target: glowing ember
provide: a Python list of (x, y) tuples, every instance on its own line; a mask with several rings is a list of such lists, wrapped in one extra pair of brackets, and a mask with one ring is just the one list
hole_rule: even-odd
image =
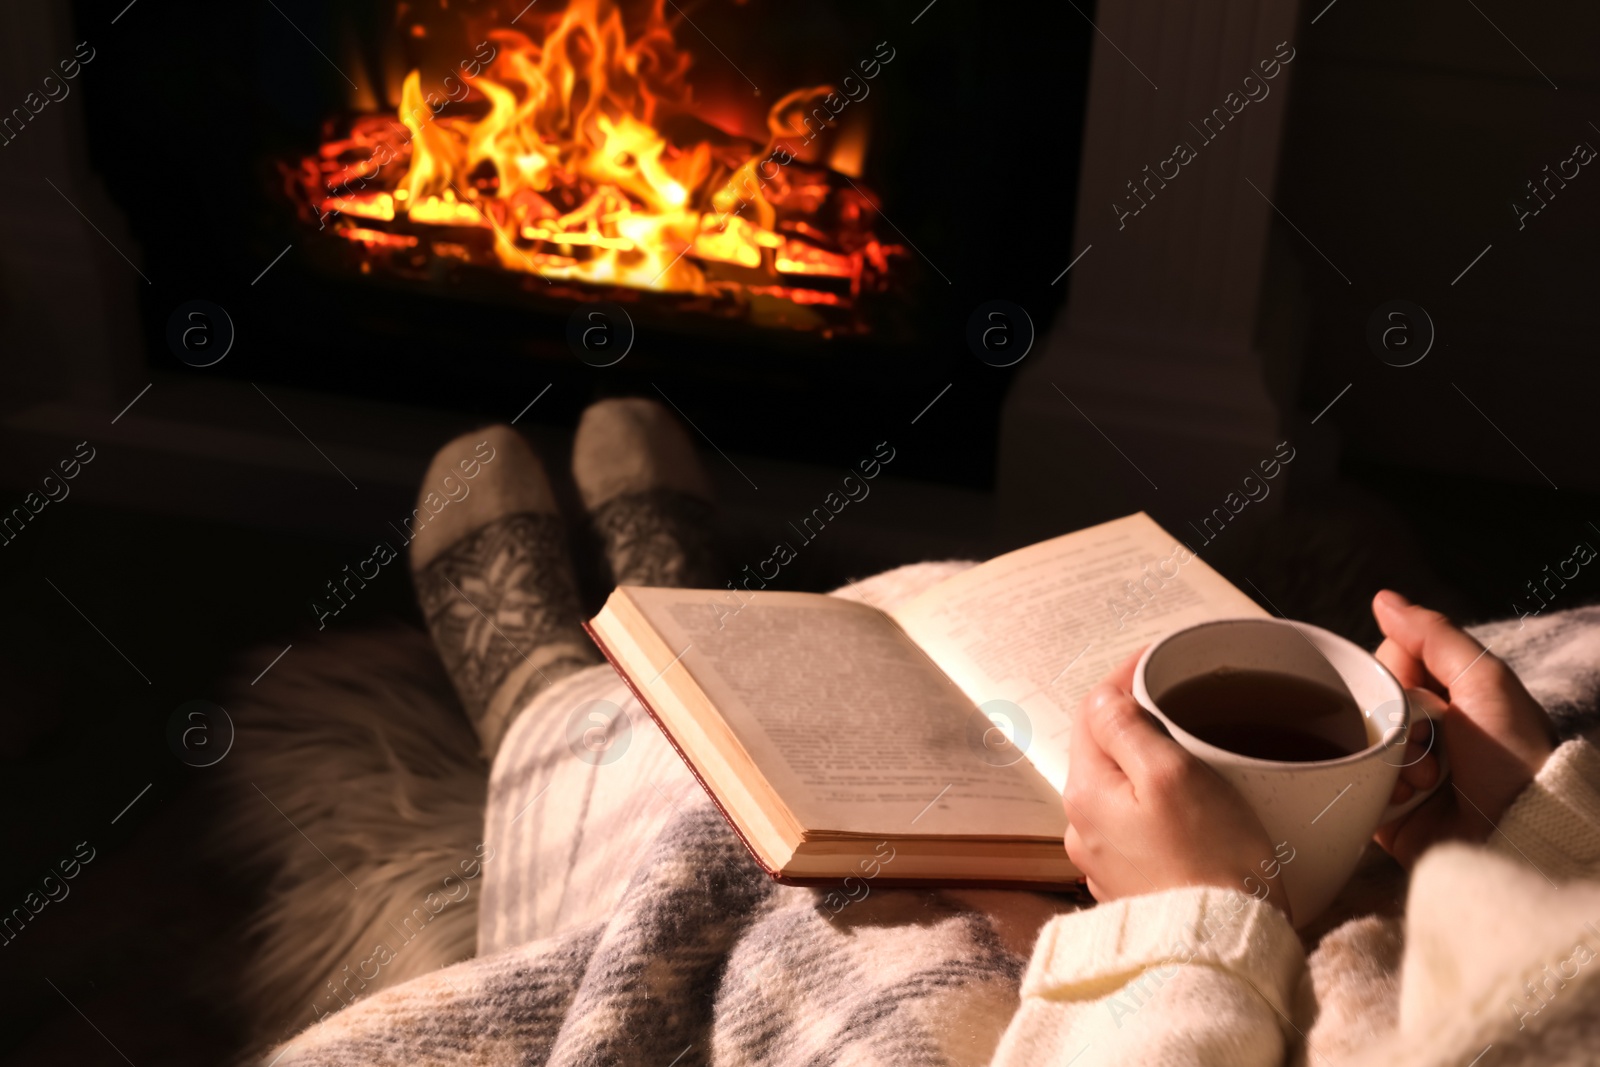
[[(359, 249), (364, 261), (412, 275), (443, 259), (570, 282), (709, 297), (736, 305), (777, 297), (798, 308), (847, 307), (861, 294), (888, 288), (891, 262), (906, 250), (877, 240), (874, 203), (840, 172), (796, 160), (789, 138), (808, 133), (807, 114), (830, 115), (816, 103), (833, 93), (828, 85), (791, 93), (771, 107), (766, 144), (724, 132), (698, 116), (685, 76), (692, 60), (676, 44), (659, 0), (628, 24), (612, 0), (571, 0), (564, 10), (542, 13), (542, 33), (495, 28), (450, 95), (425, 92), (421, 73), (413, 69), (403, 82), (397, 119), (371, 113), (354, 118), (287, 177), (308, 218)], [(865, 151), (865, 127), (846, 127), (830, 159), (855, 175)]]

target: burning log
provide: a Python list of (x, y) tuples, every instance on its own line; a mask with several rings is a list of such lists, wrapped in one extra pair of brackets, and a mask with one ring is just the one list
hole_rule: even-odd
[(458, 101), (423, 96), (418, 71), (405, 78), (398, 115), (361, 114), (329, 126), (319, 150), (285, 171), (285, 184), (307, 220), (352, 249), (363, 269), (417, 277), (434, 273), (443, 264), (528, 274), (590, 288), (599, 296), (612, 286), (678, 294), (739, 310), (782, 300), (794, 305), (797, 322), (832, 331), (848, 322), (820, 319), (818, 309), (848, 309), (864, 294), (886, 291), (905, 248), (877, 239), (877, 208), (848, 179), (820, 164), (799, 162), (786, 147), (789, 118), (828, 86), (791, 93), (772, 108), (766, 145), (719, 129), (695, 115), (683, 77), (689, 57), (675, 46), (659, 0), (651, 0), (645, 23), (630, 35), (613, 0), (571, 0), (565, 10), (544, 16), (542, 35), (499, 29), (488, 36), (498, 47)]

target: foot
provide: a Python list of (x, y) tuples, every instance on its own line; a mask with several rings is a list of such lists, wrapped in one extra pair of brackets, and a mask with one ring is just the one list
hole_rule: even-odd
[(696, 455), (694, 445), (680, 423), (661, 404), (642, 398), (604, 400), (586, 409), (574, 440), (573, 475), (595, 531), (599, 534), (614, 584), (682, 587), (718, 585), (710, 544), (710, 522), (713, 510), (710, 482)]
[(544, 467), (525, 441), (510, 427), (494, 426), (454, 439), (437, 453), (425, 476), (410, 526), (416, 532), (410, 546), (412, 571), (423, 613), (437, 649), (490, 758), (515, 716), (545, 685), (599, 660), (592, 644), (581, 628), (581, 611), (563, 523)]

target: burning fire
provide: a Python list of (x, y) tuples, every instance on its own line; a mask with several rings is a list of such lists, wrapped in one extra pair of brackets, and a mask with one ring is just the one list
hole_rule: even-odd
[[(769, 110), (765, 143), (721, 130), (698, 115), (686, 77), (692, 58), (676, 45), (661, 0), (652, 0), (632, 26), (612, 0), (570, 0), (564, 11), (543, 14), (542, 33), (494, 28), (484, 63), (462, 64), (463, 84), (446, 98), (424, 91), (422, 73), (414, 69), (404, 78), (397, 116), (362, 114), (288, 175), (309, 215), (369, 258), (411, 272), (440, 260), (492, 267), (561, 281), (738, 300), (773, 295), (797, 306), (849, 306), (863, 292), (887, 288), (891, 260), (906, 252), (875, 237), (876, 205), (842, 173), (799, 158), (791, 140), (813, 141), (812, 115), (829, 125), (828, 85), (789, 93)], [(834, 157), (844, 169), (859, 171), (865, 128), (846, 126)]]

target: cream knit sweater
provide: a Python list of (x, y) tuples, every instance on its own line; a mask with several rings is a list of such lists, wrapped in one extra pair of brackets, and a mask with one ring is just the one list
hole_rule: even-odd
[[(1487, 846), (1441, 845), (1425, 855), (1413, 873), (1404, 922), (1403, 953), (1398, 921), (1369, 917), (1348, 923), (1324, 937), (1310, 968), (1296, 932), (1275, 908), (1233, 889), (1191, 888), (1136, 897), (1055, 918), (1043, 929), (1022, 984), (1022, 1003), (996, 1052), (995, 1067), (1186, 1064), (1252, 1067), (1296, 1063), (1355, 1065), (1480, 1065), (1600, 1063), (1600, 881), (1600, 846), (1600, 751), (1585, 740), (1564, 743), (1507, 812)], [(1366, 1004), (1334, 1006), (1338, 987), (1362, 991)], [(1338, 1027), (1321, 1025), (1309, 1003), (1342, 1017)]]

